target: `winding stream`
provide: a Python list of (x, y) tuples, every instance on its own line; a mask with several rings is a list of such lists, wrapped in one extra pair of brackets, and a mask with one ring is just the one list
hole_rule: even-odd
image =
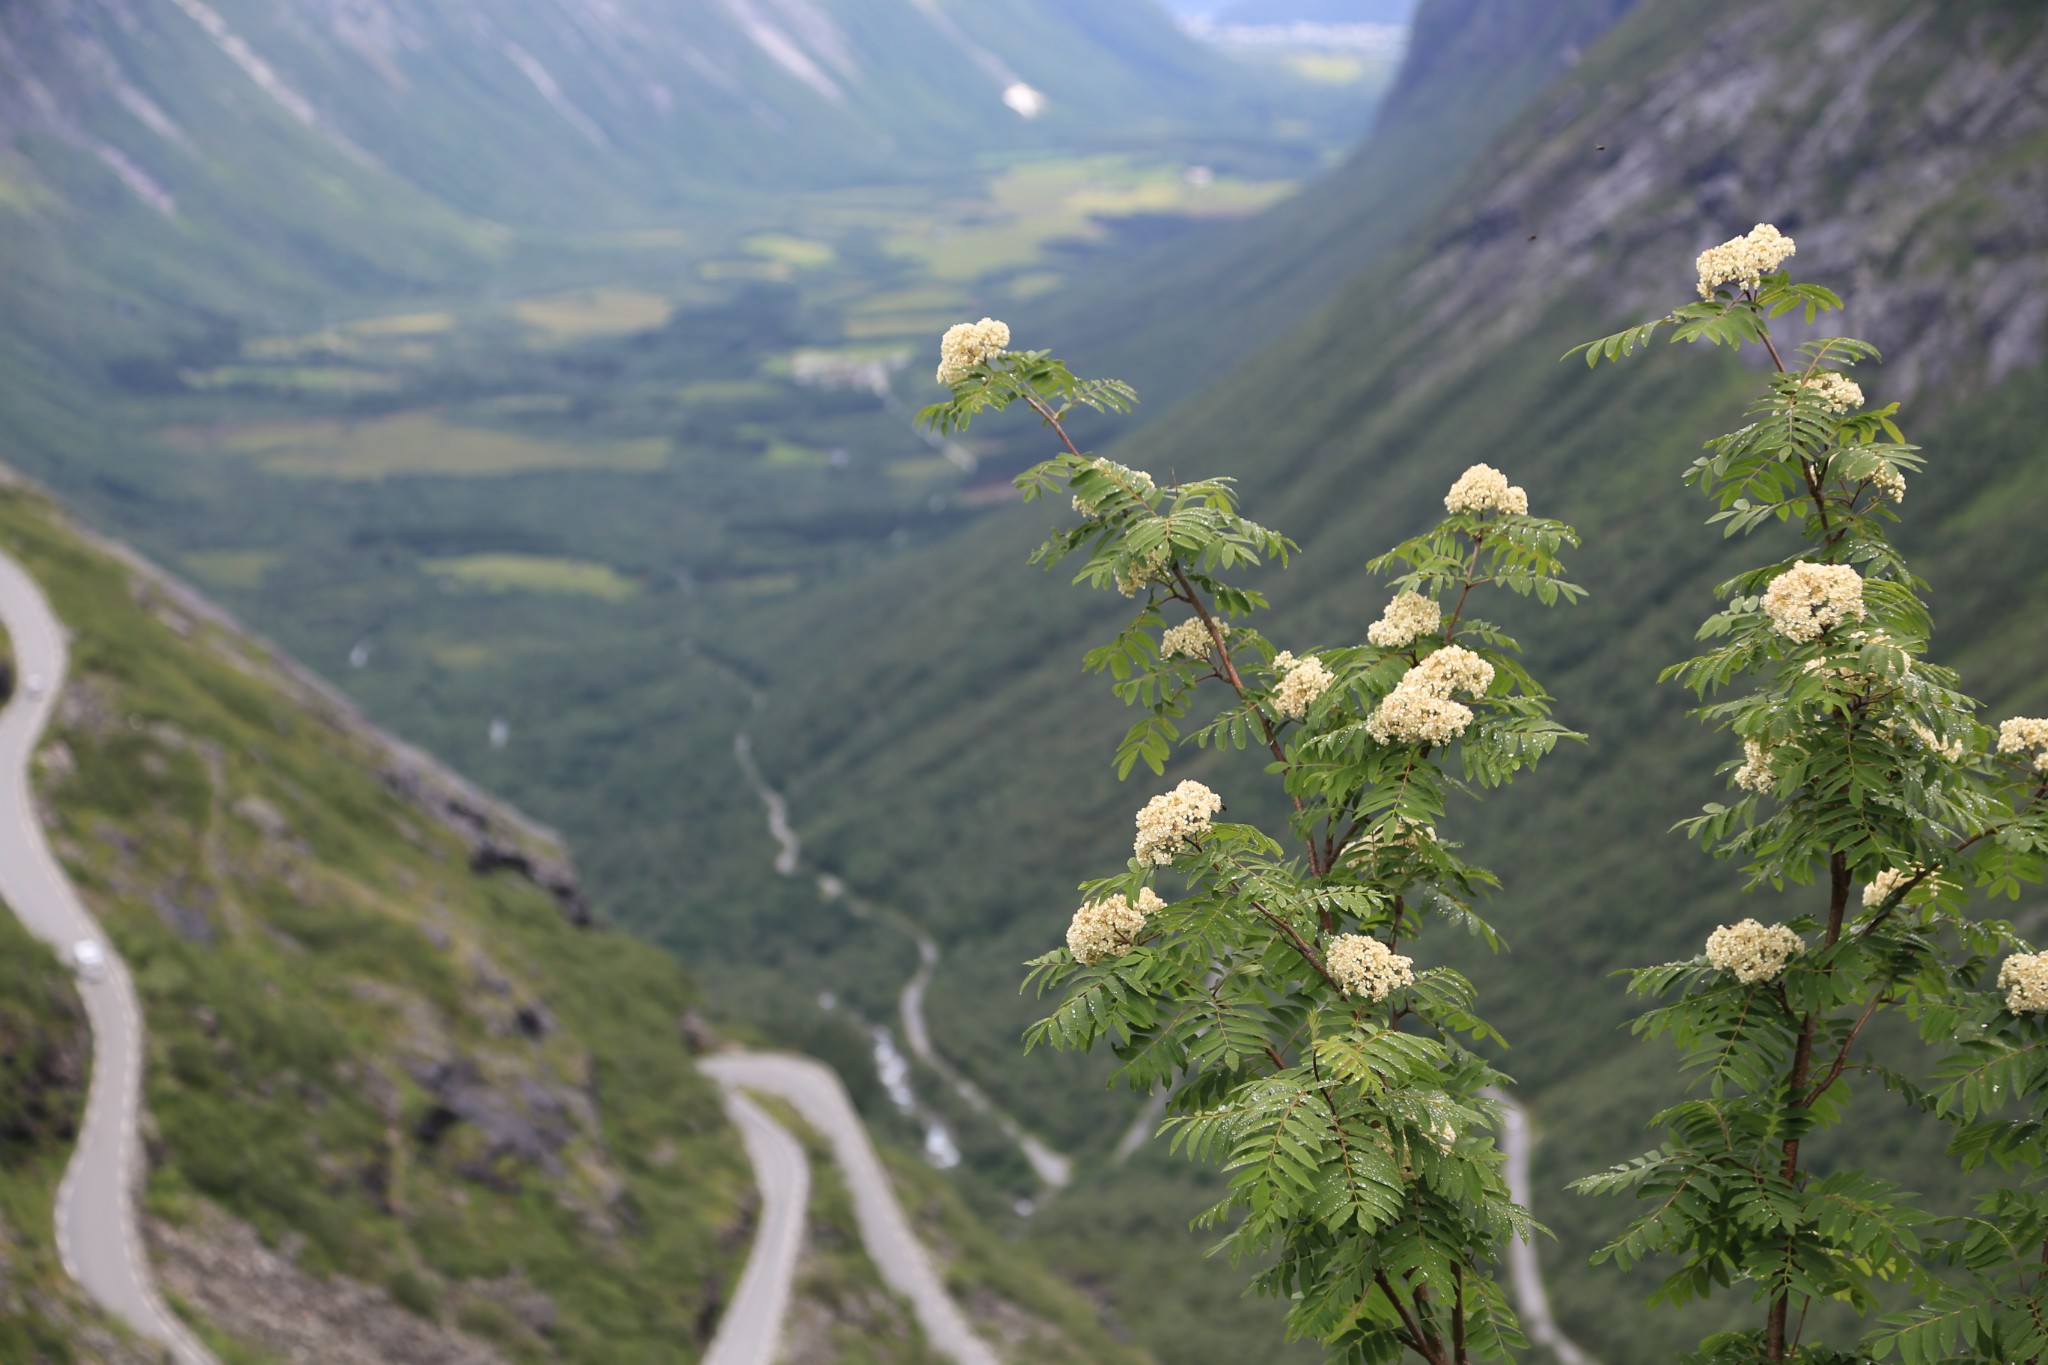
[[(1072, 1160), (1029, 1132), (934, 1047), (924, 1012), (924, 997), (941, 956), (935, 940), (899, 914), (860, 902), (850, 894), (842, 878), (821, 872), (816, 881), (825, 900), (843, 904), (862, 918), (880, 921), (912, 940), (920, 963), (899, 994), (898, 1011), (901, 1028), (911, 1056), (937, 1073), (968, 1108), (992, 1121), (1019, 1150), (1046, 1190), (1063, 1189), (1072, 1178)], [(888, 1026), (862, 1022), (872, 1041), (878, 1076), (895, 1106), (923, 1126), (925, 1156), (935, 1167), (950, 1168), (961, 1160), (958, 1145), (942, 1118), (916, 1099), (909, 1063)], [(778, 875), (795, 876), (802, 866), (801, 842), (790, 820), (787, 799), (767, 782), (752, 753), (750, 734), (743, 731), (734, 736), (734, 757), (766, 810), (770, 834), (779, 847), (773, 865)]]

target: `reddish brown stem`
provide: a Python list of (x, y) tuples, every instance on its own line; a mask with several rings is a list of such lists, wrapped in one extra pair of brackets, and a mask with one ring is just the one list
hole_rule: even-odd
[(1406, 1344), (1432, 1365), (1448, 1365), (1433, 1338), (1425, 1334), (1419, 1322), (1405, 1300), (1394, 1289), (1384, 1270), (1375, 1271), (1375, 1283), (1393, 1305), (1403, 1322), (1406, 1333)]
[[(1832, 948), (1840, 939), (1852, 882), (1846, 854), (1838, 851), (1830, 856), (1830, 906), (1824, 946)], [(1797, 1098), (1807, 1089), (1812, 1062), (1813, 1046), (1819, 1022), (1818, 1011), (1805, 1016), (1788, 1078), (1787, 1093)], [(1788, 1290), (1773, 1298), (1767, 1321), (1767, 1359), (1774, 1363), (1786, 1360), (1790, 1294)], [(1780, 1176), (1789, 1185), (1798, 1181), (1800, 1142), (1795, 1136), (1783, 1142)], [(1792, 1238), (1788, 1236), (1787, 1253), (1791, 1255)]]

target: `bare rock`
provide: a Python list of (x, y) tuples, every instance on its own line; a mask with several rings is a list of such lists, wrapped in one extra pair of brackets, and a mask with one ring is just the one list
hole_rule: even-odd
[(490, 1344), (423, 1318), (397, 1305), (383, 1288), (341, 1276), (315, 1277), (301, 1268), (287, 1250), (268, 1248), (252, 1227), (210, 1207), (193, 1225), (181, 1226), (150, 1219), (146, 1227), (152, 1258), (167, 1290), (193, 1307), (233, 1338), (296, 1365), (505, 1365), (505, 1359)]
[(281, 842), (289, 836), (290, 828), (284, 814), (270, 801), (255, 793), (247, 793), (233, 802), (232, 811), (236, 816), (256, 829), (261, 836), (270, 842)]

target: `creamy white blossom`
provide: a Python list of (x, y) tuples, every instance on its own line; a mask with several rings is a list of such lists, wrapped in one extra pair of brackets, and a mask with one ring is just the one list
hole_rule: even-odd
[(1769, 749), (1754, 739), (1745, 739), (1743, 743), (1744, 753), (1744, 763), (1736, 772), (1733, 780), (1737, 786), (1750, 791), (1767, 794), (1773, 790), (1775, 783), (1769, 761)]
[(1280, 678), (1271, 697), (1276, 710), (1284, 718), (1297, 721), (1303, 719), (1309, 708), (1335, 681), (1334, 675), (1317, 657), (1309, 656), (1298, 659), (1288, 651), (1282, 651), (1274, 658), (1273, 667)]
[(1396, 687), (1411, 687), (1433, 696), (1448, 698), (1459, 692), (1475, 697), (1483, 696), (1496, 676), (1494, 666), (1475, 653), (1457, 645), (1446, 645), (1423, 658), (1403, 676)]
[(1368, 627), (1367, 638), (1370, 644), (1384, 648), (1403, 648), (1422, 636), (1436, 632), (1441, 627), (1442, 611), (1436, 602), (1412, 591), (1403, 591), (1390, 600), (1379, 619)]
[(1916, 871), (1904, 869), (1884, 869), (1863, 889), (1862, 904), (1867, 910), (1883, 904), (1920, 873)]
[(1838, 373), (1827, 372), (1797, 380), (1799, 386), (1811, 392), (1834, 413), (1842, 414), (1864, 405), (1865, 396), (1859, 384)]
[(1918, 720), (1910, 721), (1910, 728), (1917, 739), (1928, 751), (1950, 762), (1960, 761), (1966, 750), (1966, 745), (1961, 739), (1943, 743), (1931, 728)]
[(1803, 950), (1804, 942), (1796, 932), (1782, 925), (1765, 926), (1751, 917), (1731, 926), (1721, 925), (1707, 939), (1705, 954), (1711, 966), (1734, 975), (1741, 983), (1750, 984), (1772, 980), (1781, 974), (1790, 958)]
[(1853, 566), (1817, 564), (1804, 561), (1795, 564), (1771, 582), (1762, 599), (1762, 606), (1780, 634), (1798, 642), (1809, 643), (1817, 639), (1821, 633), (1846, 619), (1864, 619), (1863, 580)]
[(1396, 954), (1377, 938), (1346, 933), (1331, 940), (1325, 959), (1330, 973), (1346, 995), (1377, 1001), (1384, 1000), (1394, 989), (1413, 984), (1413, 958)]
[(1141, 889), (1135, 906), (1121, 893), (1083, 904), (1075, 913), (1067, 933), (1067, 943), (1075, 958), (1085, 964), (1092, 964), (1120, 956), (1130, 951), (1148, 916), (1165, 907), (1165, 903), (1150, 887)]
[(1869, 477), (1869, 481), (1879, 494), (1895, 504), (1902, 503), (1907, 489), (1907, 482), (1903, 473), (1889, 466), (1878, 468)]
[(1193, 841), (1209, 833), (1213, 816), (1223, 808), (1221, 798), (1204, 784), (1185, 779), (1173, 790), (1155, 797), (1137, 814), (1134, 854), (1139, 860), (1159, 866), (1167, 865)]
[[(1158, 655), (1163, 659), (1182, 657), (1199, 660), (1207, 659), (1213, 650), (1213, 641), (1209, 630), (1202, 618), (1196, 617), (1163, 631)], [(1227, 622), (1217, 620), (1215, 624), (1218, 632), (1227, 638), (1231, 628)]]
[(1474, 719), (1474, 712), (1466, 705), (1422, 690), (1396, 686), (1367, 719), (1366, 728), (1371, 737), (1381, 744), (1401, 742), (1443, 745), (1463, 735)]
[(2032, 753), (2035, 767), (2048, 772), (2048, 719), (2013, 717), (2001, 723), (1997, 748), (2000, 754), (2015, 754)]
[(1133, 597), (1148, 584), (1164, 580), (1170, 563), (1171, 551), (1167, 543), (1162, 541), (1118, 567), (1115, 572), (1115, 582), (1120, 593), (1126, 597)]
[(1754, 288), (1764, 274), (1775, 272), (1784, 260), (1796, 253), (1794, 240), (1783, 235), (1773, 225), (1759, 223), (1745, 236), (1735, 238), (1702, 252), (1697, 259), (1700, 298), (1710, 300), (1719, 286), (1733, 283), (1745, 288)]
[(1997, 983), (2006, 993), (2006, 1004), (2008, 1011), (2015, 1014), (2048, 1012), (2048, 953), (2015, 954), (2002, 964)]
[(1471, 467), (1462, 474), (1447, 493), (1445, 500), (1446, 510), (1452, 513), (1498, 511), (1521, 515), (1527, 515), (1528, 503), (1526, 491), (1518, 486), (1509, 486), (1505, 474), (1482, 462)]
[(1367, 731), (1378, 743), (1409, 742), (1442, 745), (1463, 735), (1475, 717), (1472, 709), (1453, 699), (1455, 691), (1481, 697), (1495, 678), (1494, 666), (1463, 646), (1447, 645), (1429, 654), (1408, 670), (1367, 720)]
[(941, 340), (941, 357), (936, 376), (939, 384), (950, 385), (965, 377), (973, 367), (1000, 356), (1010, 343), (1010, 330), (1005, 323), (985, 316), (978, 323), (961, 323), (948, 328)]

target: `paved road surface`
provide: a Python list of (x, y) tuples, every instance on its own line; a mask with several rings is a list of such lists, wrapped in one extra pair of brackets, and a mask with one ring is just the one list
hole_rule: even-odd
[[(746, 1088), (775, 1094), (789, 1101), (810, 1125), (828, 1138), (852, 1194), (863, 1243), (886, 1284), (908, 1300), (930, 1344), (961, 1365), (1000, 1365), (992, 1349), (972, 1332), (963, 1313), (947, 1292), (901, 1208), (864, 1127), (836, 1073), (817, 1061), (791, 1054), (723, 1053), (702, 1059), (699, 1068), (729, 1089)], [(765, 1192), (778, 1177), (775, 1171), (756, 1166)], [(747, 1275), (752, 1277), (756, 1260), (750, 1256)], [(734, 1358), (768, 1360), (765, 1356)]]
[[(38, 738), (53, 711), (66, 666), (66, 651), (60, 626), (35, 582), (10, 558), (0, 553), (0, 617), (11, 636), (17, 663), (17, 692), (0, 715), (0, 896), (32, 933), (66, 956), (84, 938), (102, 943), (109, 961), (99, 981), (79, 981), (95, 1044), (89, 1100), (76, 1150), (59, 1189), (55, 1210), (57, 1243), (64, 1269), (96, 1302), (144, 1336), (166, 1345), (179, 1365), (215, 1365), (213, 1358), (164, 1306), (152, 1282), (136, 1226), (135, 1183), (140, 1171), (137, 1131), (143, 1045), (141, 1018), (129, 972), (81, 903), (49, 850), (29, 789), (29, 767)], [(25, 680), (34, 673), (46, 680), (42, 696), (30, 697)]]
[(774, 1365), (802, 1243), (809, 1188), (809, 1168), (799, 1142), (741, 1093), (727, 1089), (726, 1108), (738, 1128), (764, 1198), (754, 1244), (735, 1293), (703, 1365)]
[[(1560, 1330), (1552, 1314), (1534, 1244), (1511, 1238), (1506, 1246), (1510, 1282), (1522, 1326), (1531, 1343), (1548, 1349), (1562, 1365), (1599, 1365), (1596, 1361)], [(1530, 1160), (1532, 1136), (1528, 1113), (1516, 1100), (1497, 1090), (1487, 1094), (1502, 1107), (1504, 1122), (1501, 1144), (1505, 1157), (1505, 1173), (1511, 1199), (1533, 1212)]]

